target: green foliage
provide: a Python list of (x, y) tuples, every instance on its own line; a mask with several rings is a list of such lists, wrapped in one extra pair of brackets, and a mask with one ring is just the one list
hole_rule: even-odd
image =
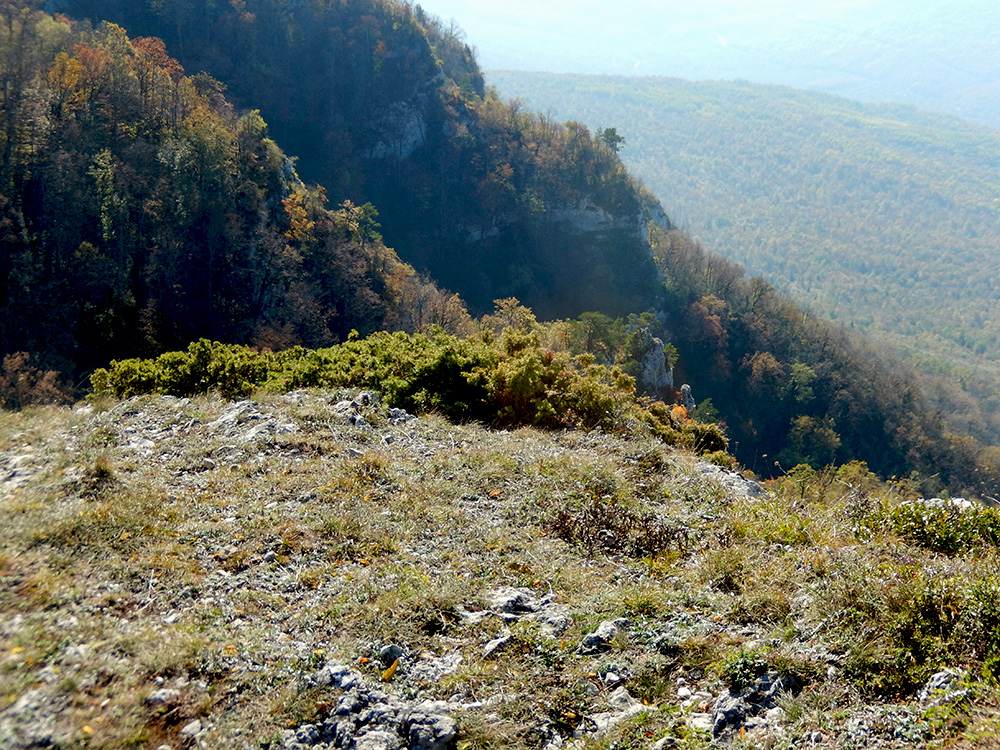
[(918, 571), (902, 568), (894, 571), (884, 570), (878, 578), (884, 588), (876, 600), (861, 599), (855, 606), (846, 608), (845, 616), (854, 619), (859, 639), (850, 646), (844, 665), (845, 673), (867, 692), (889, 696), (898, 696), (912, 693), (927, 680), (934, 671), (945, 666), (955, 653), (963, 650), (961, 642), (955, 636), (966, 601), (963, 591), (950, 580), (935, 580)]
[(729, 685), (732, 691), (739, 691), (749, 686), (759, 677), (766, 673), (769, 667), (767, 661), (758, 654), (750, 651), (741, 650), (730, 656), (723, 662), (720, 675)]
[(203, 339), (191, 344), (185, 352), (168, 352), (152, 360), (133, 359), (112, 362), (108, 369), (98, 369), (91, 378), (96, 394), (109, 393), (121, 399), (155, 392), (180, 396), (216, 391), (226, 398), (233, 399), (246, 397), (266, 379), (275, 356), (268, 353), (258, 353), (241, 346), (221, 344)]
[(778, 463), (793, 465), (803, 463), (818, 468), (834, 463), (841, 444), (840, 436), (833, 430), (833, 419), (820, 420), (804, 415), (794, 417), (789, 435), (790, 445), (778, 454)]
[(954, 555), (1000, 546), (1000, 512), (995, 508), (982, 506), (978, 504), (945, 499), (917, 500), (881, 506), (867, 522), (873, 527), (887, 528), (911, 543), (943, 554)]
[[(0, 132), (17, 135), (0, 167), (0, 297), (3, 343), (21, 350), (50, 347), (82, 369), (117, 358), (174, 350), (202, 338), (280, 350), (298, 344), (320, 347), (379, 330), (427, 331), (435, 322), (457, 332), (472, 327), (463, 304), (420, 277), (379, 240), (380, 234), (481, 311), (497, 296), (527, 299), (543, 317), (596, 311), (569, 325), (566, 349), (596, 358), (572, 360), (532, 344), (415, 346), (388, 340), (343, 351), (374, 368), (369, 374), (319, 353), (285, 360), (266, 380), (374, 383), (398, 403), (501, 424), (606, 426), (623, 422), (622, 395), (631, 389), (640, 320), (611, 318), (652, 308), (665, 311), (659, 324), (677, 335), (666, 353), (701, 401), (709, 398), (725, 420), (726, 431), (643, 408), (634, 417), (663, 437), (711, 453), (725, 449), (727, 437), (748, 466), (761, 454), (818, 465), (861, 458), (882, 475), (936, 474), (952, 487), (983, 489), (973, 444), (946, 436), (906, 374), (889, 373), (842, 335), (670, 229), (660, 207), (637, 187), (607, 141), (614, 127), (595, 135), (579, 121), (559, 124), (488, 92), (461, 34), (407, 5), (387, 0), (295, 5), (267, 0), (199, 5), (110, 1), (101, 12), (139, 33), (163, 33), (167, 40), (131, 39), (110, 22), (86, 31), (36, 13), (20, 30), (29, 54), (23, 79), (5, 81), (23, 95), (29, 80), (42, 94), (10, 101)], [(261, 380), (241, 353), (215, 362), (134, 363), (116, 376), (122, 389), (213, 387), (238, 396)], [(312, 177), (324, 180), (336, 210), (326, 209), (326, 191), (305, 187), (266, 130), (265, 117)], [(237, 118), (222, 96), (226, 88), (261, 110)], [(203, 75), (184, 77), (182, 65), (199, 71), (207, 61), (218, 67)], [(651, 258), (643, 221), (650, 219), (655, 253)], [(590, 369), (594, 361), (621, 366), (619, 371)], [(385, 365), (383, 344), (403, 367)]]
[(626, 139), (618, 133), (616, 128), (610, 126), (609, 128), (599, 129), (597, 132), (598, 139), (608, 147), (612, 152), (617, 154), (626, 143)]
[(711, 398), (707, 398), (697, 404), (695, 408), (690, 415), (693, 420), (704, 423), (714, 423), (718, 421), (720, 415), (719, 410), (715, 408)]
[(673, 342), (681, 355), (674, 378), (694, 385), (696, 401), (709, 397), (724, 422), (737, 459), (761, 474), (778, 473), (803, 462), (817, 467), (860, 460), (882, 477), (917, 475), (937, 478), (940, 486), (924, 485), (923, 492), (939, 492), (942, 485), (962, 494), (994, 494), (998, 483), (994, 460), (971, 440), (951, 435), (920, 390), (916, 377), (898, 362), (887, 362), (881, 354), (846, 331), (806, 313), (760, 279), (745, 279), (742, 270), (708, 253), (678, 231), (649, 233), (671, 302), (666, 324), (675, 334)]
[(572, 322), (570, 328), (570, 343), (572, 350), (594, 354), (603, 362), (614, 362), (624, 343), (625, 333), (625, 322), (621, 319), (613, 319), (599, 312), (585, 312), (577, 320)]
[(986, 676), (995, 680), (1000, 679), (1000, 675), (997, 671), (1000, 658), (1000, 581), (995, 575), (976, 580), (966, 590), (966, 598), (957, 631), (969, 652), (976, 658), (983, 660)]
[(92, 384), (96, 394), (124, 398), (156, 392), (182, 396), (215, 391), (228, 398), (244, 398), (257, 389), (284, 391), (306, 387), (378, 389), (387, 404), (415, 411), (435, 411), (457, 421), (476, 420), (496, 426), (568, 427), (626, 432), (643, 423), (667, 443), (681, 443), (699, 452), (725, 451), (726, 440), (718, 426), (691, 422), (677, 423), (665, 405), (637, 400), (634, 381), (617, 367), (598, 366), (589, 355), (572, 356), (543, 349), (537, 332), (526, 332), (512, 326), (497, 337), (488, 329), (476, 336), (460, 338), (437, 329), (428, 334), (380, 333), (325, 349), (312, 350), (296, 347), (277, 353), (200, 339), (181, 352), (168, 352), (154, 359), (117, 360), (93, 373)]
[(696, 452), (705, 453), (725, 452), (728, 447), (728, 441), (718, 424), (693, 421), (688, 421), (681, 426), (686, 440)]

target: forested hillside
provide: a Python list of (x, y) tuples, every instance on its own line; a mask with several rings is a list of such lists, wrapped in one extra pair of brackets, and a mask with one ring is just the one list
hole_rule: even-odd
[(596, 307), (619, 315), (654, 304), (658, 285), (646, 242), (644, 212), (636, 186), (612, 151), (582, 127), (567, 127), (484, 96), (482, 75), (459, 31), (407, 4), (386, 0), (296, 3), (254, 0), (239, 3), (67, 0), (60, 6), (74, 17), (115, 21), (134, 35), (160, 36), (188, 71), (207, 71), (226, 85), (227, 94), (238, 107), (259, 109), (282, 147), (299, 158), (298, 169), (305, 179), (324, 185), (332, 201), (372, 202), (378, 207), (387, 244), (404, 253), (404, 258), (448, 287), (459, 289), (476, 312), (489, 312), (494, 298), (516, 295), (546, 317), (573, 315)]
[(321, 191), (307, 189), (297, 178), (289, 160), (266, 134), (267, 126), (255, 110), (238, 116), (223, 98), (219, 84), (203, 74), (189, 78), (156, 38), (129, 38), (120, 27), (105, 24), (92, 31), (73, 27), (66, 19), (26, 11), (4, 13), (0, 50), (3, 59), (0, 118), (0, 353), (30, 351), (46, 364), (72, 376), (121, 355), (159, 352), (203, 336), (268, 346), (333, 343), (355, 328), (366, 333), (386, 327), (412, 327), (412, 300), (436, 295), (436, 308), (446, 309), (449, 298), (421, 280), (380, 241), (373, 207), (345, 204), (330, 212)]
[(498, 72), (490, 75), (503, 92), (560, 116), (574, 116), (593, 126), (615, 126), (627, 142), (621, 156), (670, 209), (675, 220), (707, 246), (759, 274), (815, 311), (861, 329), (907, 354), (923, 371), (942, 376), (929, 390), (943, 397), (941, 404), (964, 428), (993, 443), (1000, 439), (1000, 392), (996, 363), (1000, 356), (1000, 269), (996, 262), (1000, 239), (1000, 132), (945, 116), (896, 105), (861, 104), (825, 95), (772, 86), (726, 82), (693, 83), (667, 78), (613, 78)]
[[(348, 39), (320, 66), (282, 82), (290, 92), (321, 76), (357, 78), (340, 87), (346, 133), (355, 132), (341, 159), (319, 169), (305, 153), (297, 167), (342, 175), (329, 192), (302, 184), (256, 110), (235, 108), (226, 97), (244, 83), (236, 74), (229, 90), (209, 72), (186, 78), (191, 62), (172, 58), (174, 49), (224, 49), (236, 59), (266, 61), (253, 34), (245, 44), (225, 34), (235, 6), (158, 6), (142, 18), (173, 20), (172, 47), (104, 21), (92, 27), (30, 11), (7, 12), (4, 25), (7, 241), (3, 354), (28, 351), (44, 364), (75, 374), (126, 356), (180, 349), (201, 336), (273, 350), (343, 341), (353, 329), (419, 331), (440, 323), (460, 338), (433, 356), (418, 355), (429, 383), (450, 367), (454, 382), (486, 378), (461, 351), (495, 344), (494, 337), (511, 324), (528, 338), (512, 349), (497, 386), (519, 394), (540, 392), (571, 373), (565, 353), (585, 357), (574, 366), (618, 365), (633, 375), (639, 370), (636, 342), (658, 336), (678, 352), (677, 378), (690, 381), (701, 403), (696, 418), (725, 424), (735, 456), (761, 474), (778, 474), (799, 463), (819, 466), (861, 459), (883, 476), (906, 476), (926, 493), (941, 489), (996, 494), (991, 457), (935, 417), (911, 376), (811, 315), (674, 229), (652, 196), (640, 190), (617, 156), (616, 133), (569, 122), (562, 125), (476, 90), (478, 71), (455, 32), (403, 4), (320, 4), (305, 10), (261, 0), (246, 29), (286, 28), (293, 51), (320, 19), (328, 35)], [(336, 108), (315, 120), (299, 109), (314, 100), (292, 100), (277, 131), (322, 132)], [(441, 291), (433, 281), (459, 292), (475, 310), (489, 311), (494, 295), (523, 292), (528, 309), (509, 296), (475, 327), (460, 298)], [(434, 278), (426, 281), (381, 242), (393, 231), (400, 255)], [(386, 151), (390, 132), (413, 134)], [(233, 364), (224, 357), (209, 368), (225, 374)], [(419, 130), (391, 131), (403, 116)], [(676, 395), (662, 387), (651, 395), (671, 401)], [(383, 108), (361, 111), (381, 95)], [(401, 90), (418, 110), (402, 108)], [(258, 70), (262, 90), (271, 68)], [(295, 66), (274, 52), (275, 65)]]

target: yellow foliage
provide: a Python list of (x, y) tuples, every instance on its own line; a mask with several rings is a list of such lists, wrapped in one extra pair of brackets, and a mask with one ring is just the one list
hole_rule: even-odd
[(289, 229), (283, 234), (287, 239), (300, 242), (308, 242), (314, 240), (312, 232), (315, 226), (315, 222), (309, 219), (302, 195), (296, 193), (281, 201), (289, 221)]

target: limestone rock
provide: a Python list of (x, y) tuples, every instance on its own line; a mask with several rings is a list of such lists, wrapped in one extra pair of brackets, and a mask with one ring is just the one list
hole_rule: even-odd
[(645, 327), (636, 332), (637, 340), (637, 345), (636, 359), (640, 366), (639, 385), (649, 396), (662, 396), (673, 389), (674, 385), (672, 369), (668, 368), (665, 354), (663, 341), (653, 336)]
[(425, 702), (414, 707), (404, 723), (404, 731), (409, 741), (409, 745), (412, 750), (445, 750), (457, 735), (457, 727), (455, 721), (431, 702)]
[(961, 686), (965, 674), (955, 670), (944, 670), (935, 673), (921, 689), (918, 693), (918, 700), (926, 707), (930, 708), (957, 702), (969, 695), (969, 689)]
[(584, 637), (578, 650), (580, 654), (589, 655), (602, 653), (610, 649), (610, 643), (619, 634), (619, 623), (611, 621), (605, 621), (600, 624), (596, 630)]

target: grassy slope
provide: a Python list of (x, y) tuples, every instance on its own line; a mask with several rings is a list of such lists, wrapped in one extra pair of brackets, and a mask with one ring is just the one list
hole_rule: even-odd
[(956, 379), (979, 402), (982, 414), (970, 414), (965, 428), (994, 443), (1000, 433), (995, 362), (1000, 356), (1000, 274), (994, 261), (1000, 237), (1000, 183), (997, 176), (1000, 133), (952, 118), (894, 105), (859, 104), (834, 97), (780, 87), (724, 82), (692, 83), (668, 78), (620, 78), (493, 72), (490, 79), (506, 96), (521, 96), (527, 104), (598, 127), (615, 126), (628, 141), (621, 156), (663, 202), (675, 220), (713, 250), (735, 260), (821, 313), (876, 333), (882, 341), (909, 353), (921, 368)]
[[(322, 720), (339, 701), (339, 689), (308, 687), (305, 679), (330, 659), (350, 666), (379, 683), (378, 648), (396, 644), (402, 655), (396, 673), (382, 688), (404, 699), (492, 700), (488, 708), (456, 712), (459, 747), (539, 747), (542, 730), (569, 733), (586, 717), (608, 711), (610, 672), (652, 709), (582, 742), (586, 748), (645, 747), (671, 736), (683, 747), (708, 747), (709, 734), (694, 727), (731, 683), (771, 668), (795, 680), (796, 690), (778, 701), (784, 711), (734, 743), (784, 747), (808, 737), (821, 746), (868, 739), (889, 748), (951, 737), (959, 747), (987, 746), (997, 727), (995, 684), (978, 679), (987, 650), (1000, 646), (995, 551), (974, 534), (952, 549), (934, 535), (949, 525), (892, 524), (909, 505), (854, 466), (833, 475), (797, 474), (774, 492), (751, 498), (709, 476), (694, 459), (651, 441), (580, 432), (490, 431), (427, 417), (393, 424), (379, 407), (363, 409), (370, 427), (351, 427), (334, 408), (341, 394), (315, 391), (236, 405), (212, 398), (143, 397), (91, 414), (52, 409), (0, 414), (0, 527), (0, 739), (6, 748), (26, 747), (26, 735), (46, 732), (58, 747), (181, 746), (180, 730), (199, 719), (203, 747), (259, 747), (296, 727)], [(564, 605), (573, 620), (557, 638), (526, 619), (505, 623), (489, 603), (506, 586)], [(966, 666), (972, 691), (968, 703), (925, 713), (913, 692), (934, 670)], [(604, 620), (623, 617), (629, 621), (601, 655), (581, 655), (577, 645)], [(512, 637), (499, 659), (483, 658), (484, 645), (508, 630)], [(461, 656), (456, 670), (427, 680), (427, 667)], [(163, 688), (177, 691), (166, 704), (149, 701)]]

